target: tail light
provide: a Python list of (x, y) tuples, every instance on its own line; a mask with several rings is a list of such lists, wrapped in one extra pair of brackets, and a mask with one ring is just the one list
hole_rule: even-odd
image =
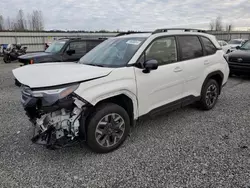
[(34, 61), (32, 60), (30, 60), (30, 64), (34, 64)]

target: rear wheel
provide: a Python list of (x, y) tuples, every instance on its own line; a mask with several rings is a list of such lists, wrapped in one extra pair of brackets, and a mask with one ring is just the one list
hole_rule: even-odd
[(128, 115), (126, 111), (122, 107), (112, 103), (106, 103), (101, 105), (96, 109), (94, 113), (90, 118), (88, 122), (87, 135), (87, 143), (90, 148), (94, 151), (100, 153), (106, 153), (116, 149), (123, 143), (128, 135), (130, 127), (130, 120)]
[(220, 91), (219, 85), (216, 80), (212, 79), (211, 79), (207, 81), (207, 82), (204, 86), (202, 90), (201, 95), (200, 105), (203, 110), (208, 110), (212, 109), (215, 105), (218, 99), (219, 93), (219, 89)]

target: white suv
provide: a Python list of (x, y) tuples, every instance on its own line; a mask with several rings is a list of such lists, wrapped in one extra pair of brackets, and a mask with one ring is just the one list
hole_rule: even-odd
[(152, 33), (129, 34), (111, 38), (103, 42), (81, 58), (78, 63), (50, 63), (29, 65), (13, 70), (14, 77), (22, 84), (22, 103), (27, 114), (33, 124), (36, 132), (32, 139), (36, 143), (44, 144), (51, 148), (65, 145), (80, 138), (86, 141), (89, 147), (96, 152), (108, 152), (114, 150), (123, 143), (129, 133), (131, 127), (140, 117), (148, 114), (153, 115), (193, 103), (198, 102), (201, 108), (208, 110), (214, 107), (222, 88), (226, 84), (229, 73), (228, 63), (223, 56), (223, 52), (215, 37), (197, 30), (182, 29), (159, 29)]

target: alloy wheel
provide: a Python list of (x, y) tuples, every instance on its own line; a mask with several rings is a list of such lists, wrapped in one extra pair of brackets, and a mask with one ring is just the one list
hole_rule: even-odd
[(206, 104), (210, 107), (214, 105), (218, 97), (218, 89), (216, 85), (215, 84), (211, 84), (208, 88), (206, 94)]
[(125, 122), (123, 118), (118, 114), (117, 113), (113, 113), (105, 116), (101, 119), (96, 127), (95, 134), (96, 142), (103, 147), (111, 147), (118, 143), (120, 141), (124, 134), (125, 130)]

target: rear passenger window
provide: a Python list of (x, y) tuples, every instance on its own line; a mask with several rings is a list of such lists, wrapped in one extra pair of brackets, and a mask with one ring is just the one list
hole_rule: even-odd
[(211, 55), (217, 52), (215, 51), (217, 50), (213, 44), (208, 38), (202, 37), (201, 36), (202, 42), (203, 42), (206, 54), (207, 55)]
[(71, 42), (69, 46), (69, 49), (75, 50), (76, 53), (86, 53), (86, 41), (79, 41), (75, 42)]
[(88, 52), (101, 43), (103, 41), (100, 41), (96, 40), (98, 41), (92, 40), (94, 41), (87, 41), (87, 52)]
[(179, 36), (178, 38), (179, 40), (180, 48), (182, 56), (182, 60), (187, 60), (197, 58), (203, 56), (203, 52), (201, 43), (200, 42), (198, 37), (196, 36)]

